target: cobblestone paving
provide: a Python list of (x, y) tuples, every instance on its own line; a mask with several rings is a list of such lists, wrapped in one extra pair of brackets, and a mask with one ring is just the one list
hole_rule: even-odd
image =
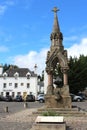
[[(33, 111), (37, 111), (37, 109), (35, 108), (28, 108), (30, 109), (25, 109), (19, 112), (13, 113), (13, 114), (11, 113), (5, 114), (2, 116), (0, 116), (0, 130), (29, 130), (31, 129), (34, 122), (36, 118), (35, 115), (32, 114)], [(85, 117), (64, 117), (65, 123), (66, 121), (67, 129), (68, 130), (87, 130), (87, 116), (83, 116)]]
[(0, 117), (0, 130), (30, 130), (30, 128), (31, 128), (34, 121), (36, 117), (32, 115), (32, 111), (35, 111), (35, 109), (26, 109), (20, 112), (14, 113), (16, 114), (10, 114), (9, 116), (9, 114), (5, 116)]
[(0, 122), (0, 130), (30, 130), (31, 126), (32, 127), (31, 123), (27, 123), (23, 122), (25, 123), (15, 122)]
[(68, 117), (65, 119), (67, 126), (67, 130), (87, 130), (87, 117)]

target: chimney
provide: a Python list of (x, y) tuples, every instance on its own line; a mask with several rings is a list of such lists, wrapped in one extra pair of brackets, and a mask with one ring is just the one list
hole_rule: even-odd
[(34, 69), (34, 73), (37, 74), (37, 64), (35, 64)]

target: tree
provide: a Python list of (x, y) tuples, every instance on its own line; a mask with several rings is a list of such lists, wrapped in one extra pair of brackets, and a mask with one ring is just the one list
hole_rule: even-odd
[(70, 92), (74, 93), (78, 93), (79, 91), (83, 91), (87, 86), (87, 56), (82, 55), (81, 54), (79, 58), (73, 57), (75, 58), (70, 57), (69, 62), (69, 69), (70, 67), (68, 75), (69, 82)]
[(15, 65), (6, 64), (4, 65), (3, 66), (3, 72), (4, 72), (10, 68), (10, 67), (17, 68), (19, 67)]
[[(76, 93), (75, 94), (79, 92), (79, 91), (83, 91), (87, 86), (87, 56), (82, 55), (81, 54), (79, 58), (75, 57), (74, 58), (70, 57), (68, 65), (69, 65), (68, 78), (68, 83), (70, 88), (70, 92), (72, 93)], [(55, 68), (54, 73), (53, 72), (54, 79), (57, 79), (58, 76), (63, 81), (63, 72), (62, 74), (60, 64), (57, 64)], [(62, 87), (63, 86), (63, 82), (61, 82), (58, 81), (56, 82), (59, 87)]]

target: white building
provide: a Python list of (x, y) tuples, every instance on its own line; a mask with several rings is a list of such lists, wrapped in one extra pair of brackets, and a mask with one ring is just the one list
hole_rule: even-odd
[(44, 94), (48, 93), (47, 92), (48, 80), (48, 76), (46, 71), (44, 69)]
[(27, 94), (31, 94), (31, 93), (35, 95), (36, 98), (37, 96), (37, 90), (38, 92), (37, 87), (38, 85), (37, 74), (36, 74), (28, 69), (26, 68), (16, 68), (10, 67), (10, 69), (3, 73), (3, 68), (4, 67), (0, 66), (0, 95), (7, 96), (5, 95), (10, 95), (14, 97), (19, 94), (23, 96), (26, 96)]
[(44, 93), (44, 81), (38, 81), (38, 94), (43, 93)]

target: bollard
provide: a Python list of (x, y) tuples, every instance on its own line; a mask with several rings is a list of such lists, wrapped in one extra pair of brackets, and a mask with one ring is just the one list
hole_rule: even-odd
[(5, 112), (8, 112), (8, 106), (7, 106), (4, 108)]
[(27, 102), (24, 103), (24, 108), (27, 108), (28, 106)]

